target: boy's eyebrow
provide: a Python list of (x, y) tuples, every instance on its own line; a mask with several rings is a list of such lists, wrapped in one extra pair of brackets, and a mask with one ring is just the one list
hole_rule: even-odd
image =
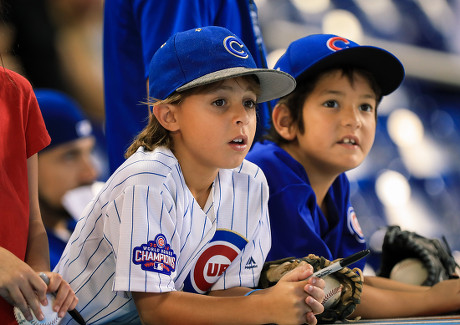
[[(323, 91), (320, 93), (323, 95), (333, 94), (331, 95), (339, 95), (343, 96), (344, 94), (344, 92), (337, 90), (328, 89)], [(370, 94), (366, 94), (359, 96), (363, 98), (376, 99), (376, 95), (374, 94), (368, 93)]]
[[(221, 90), (225, 90), (232, 91), (235, 89), (234, 86), (230, 85), (218, 85), (208, 90), (211, 92)], [(245, 91), (249, 91), (255, 93), (256, 93), (256, 90), (250, 85), (249, 85), (245, 88), (242, 89)]]

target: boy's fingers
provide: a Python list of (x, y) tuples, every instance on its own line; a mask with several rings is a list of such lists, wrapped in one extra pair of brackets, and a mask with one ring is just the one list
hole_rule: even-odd
[(322, 303), (325, 297), (325, 293), (323, 289), (316, 286), (315, 286), (308, 284), (304, 289), (308, 294), (312, 296), (315, 300), (321, 303)]
[(281, 280), (286, 281), (291, 281), (295, 282), (298, 281), (302, 281), (304, 280), (313, 273), (313, 269), (311, 265), (305, 262), (301, 262), (296, 268), (290, 271), (283, 276)]
[(48, 290), (51, 292), (57, 292), (60, 288), (61, 284), (63, 280), (61, 275), (57, 273), (51, 272), (46, 272), (47, 277), (48, 276), (50, 283), (49, 281)]
[(305, 299), (306, 304), (311, 308), (311, 309), (314, 314), (320, 314), (324, 311), (324, 307), (321, 302), (320, 302), (311, 296), (310, 296)]
[(69, 291), (67, 296), (65, 300), (61, 306), (58, 312), (58, 314), (60, 317), (64, 317), (67, 311), (75, 309), (76, 306), (78, 302), (78, 299), (75, 295), (74, 297), (73, 291)]
[(315, 325), (317, 324), (317, 320), (313, 312), (308, 312), (306, 315), (306, 320), (307, 324), (311, 325)]
[(9, 298), (10, 303), (17, 307), (22, 313), (27, 320), (32, 320), (32, 316), (27, 303), (24, 297), (20, 291), (19, 289), (15, 290), (10, 290), (9, 293), (10, 300)]
[(11, 292), (10, 293), (12, 299), (15, 303), (14, 305), (20, 310), (26, 319), (30, 321), (33, 318), (30, 309), (37, 319), (41, 321), (44, 317), (41, 310), (39, 301), (36, 294), (31, 289), (26, 287), (27, 288), (22, 288), (23, 292), (19, 291)]

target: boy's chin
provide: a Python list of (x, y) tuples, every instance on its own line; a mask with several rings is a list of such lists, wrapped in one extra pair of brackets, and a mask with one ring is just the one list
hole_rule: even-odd
[(226, 162), (221, 168), (222, 169), (233, 169), (239, 167), (242, 163), (244, 159), (244, 157), (240, 158), (242, 159), (237, 159), (230, 161)]

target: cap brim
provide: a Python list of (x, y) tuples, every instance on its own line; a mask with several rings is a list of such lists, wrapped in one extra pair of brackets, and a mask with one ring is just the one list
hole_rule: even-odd
[(379, 48), (370, 46), (360, 46), (340, 50), (333, 54), (319, 60), (319, 62), (315, 63), (297, 77), (299, 80), (317, 71), (335, 67), (348, 65), (366, 70), (373, 74), (382, 91), (382, 95), (387, 95), (396, 90), (404, 79), (405, 73), (402, 63), (391, 53)]
[(290, 75), (281, 71), (269, 69), (252, 69), (241, 67), (236, 67), (217, 71), (203, 76), (192, 81), (176, 89), (177, 92), (181, 92), (198, 86), (202, 86), (208, 84), (226, 79), (249, 75), (255, 75), (259, 79), (260, 85), (260, 93), (256, 102), (261, 103), (282, 97), (290, 93), (295, 89), (296, 83), (295, 79)]

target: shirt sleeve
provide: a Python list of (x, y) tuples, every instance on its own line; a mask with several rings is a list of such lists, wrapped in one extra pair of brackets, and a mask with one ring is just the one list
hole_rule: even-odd
[[(113, 214), (108, 218), (119, 218), (118, 243), (112, 242), (116, 256), (116, 274), (114, 284), (114, 291), (167, 292), (175, 290), (174, 279), (177, 273), (176, 263), (179, 256), (179, 250), (180, 241), (179, 236), (175, 235), (176, 230), (175, 209), (167, 209), (173, 205), (164, 200), (165, 196), (161, 196), (158, 190), (153, 186), (142, 186), (138, 185), (127, 188), (121, 196), (116, 199), (112, 210)], [(162, 261), (156, 264), (155, 261)]]
[(26, 88), (27, 92), (24, 94), (26, 97), (24, 102), (28, 107), (26, 123), (25, 131), (26, 143), (26, 153), (28, 158), (37, 153), (44, 148), (50, 144), (51, 139), (45, 126), (44, 120), (42, 115), (36, 98), (29, 83), (27, 83), (28, 87)]

